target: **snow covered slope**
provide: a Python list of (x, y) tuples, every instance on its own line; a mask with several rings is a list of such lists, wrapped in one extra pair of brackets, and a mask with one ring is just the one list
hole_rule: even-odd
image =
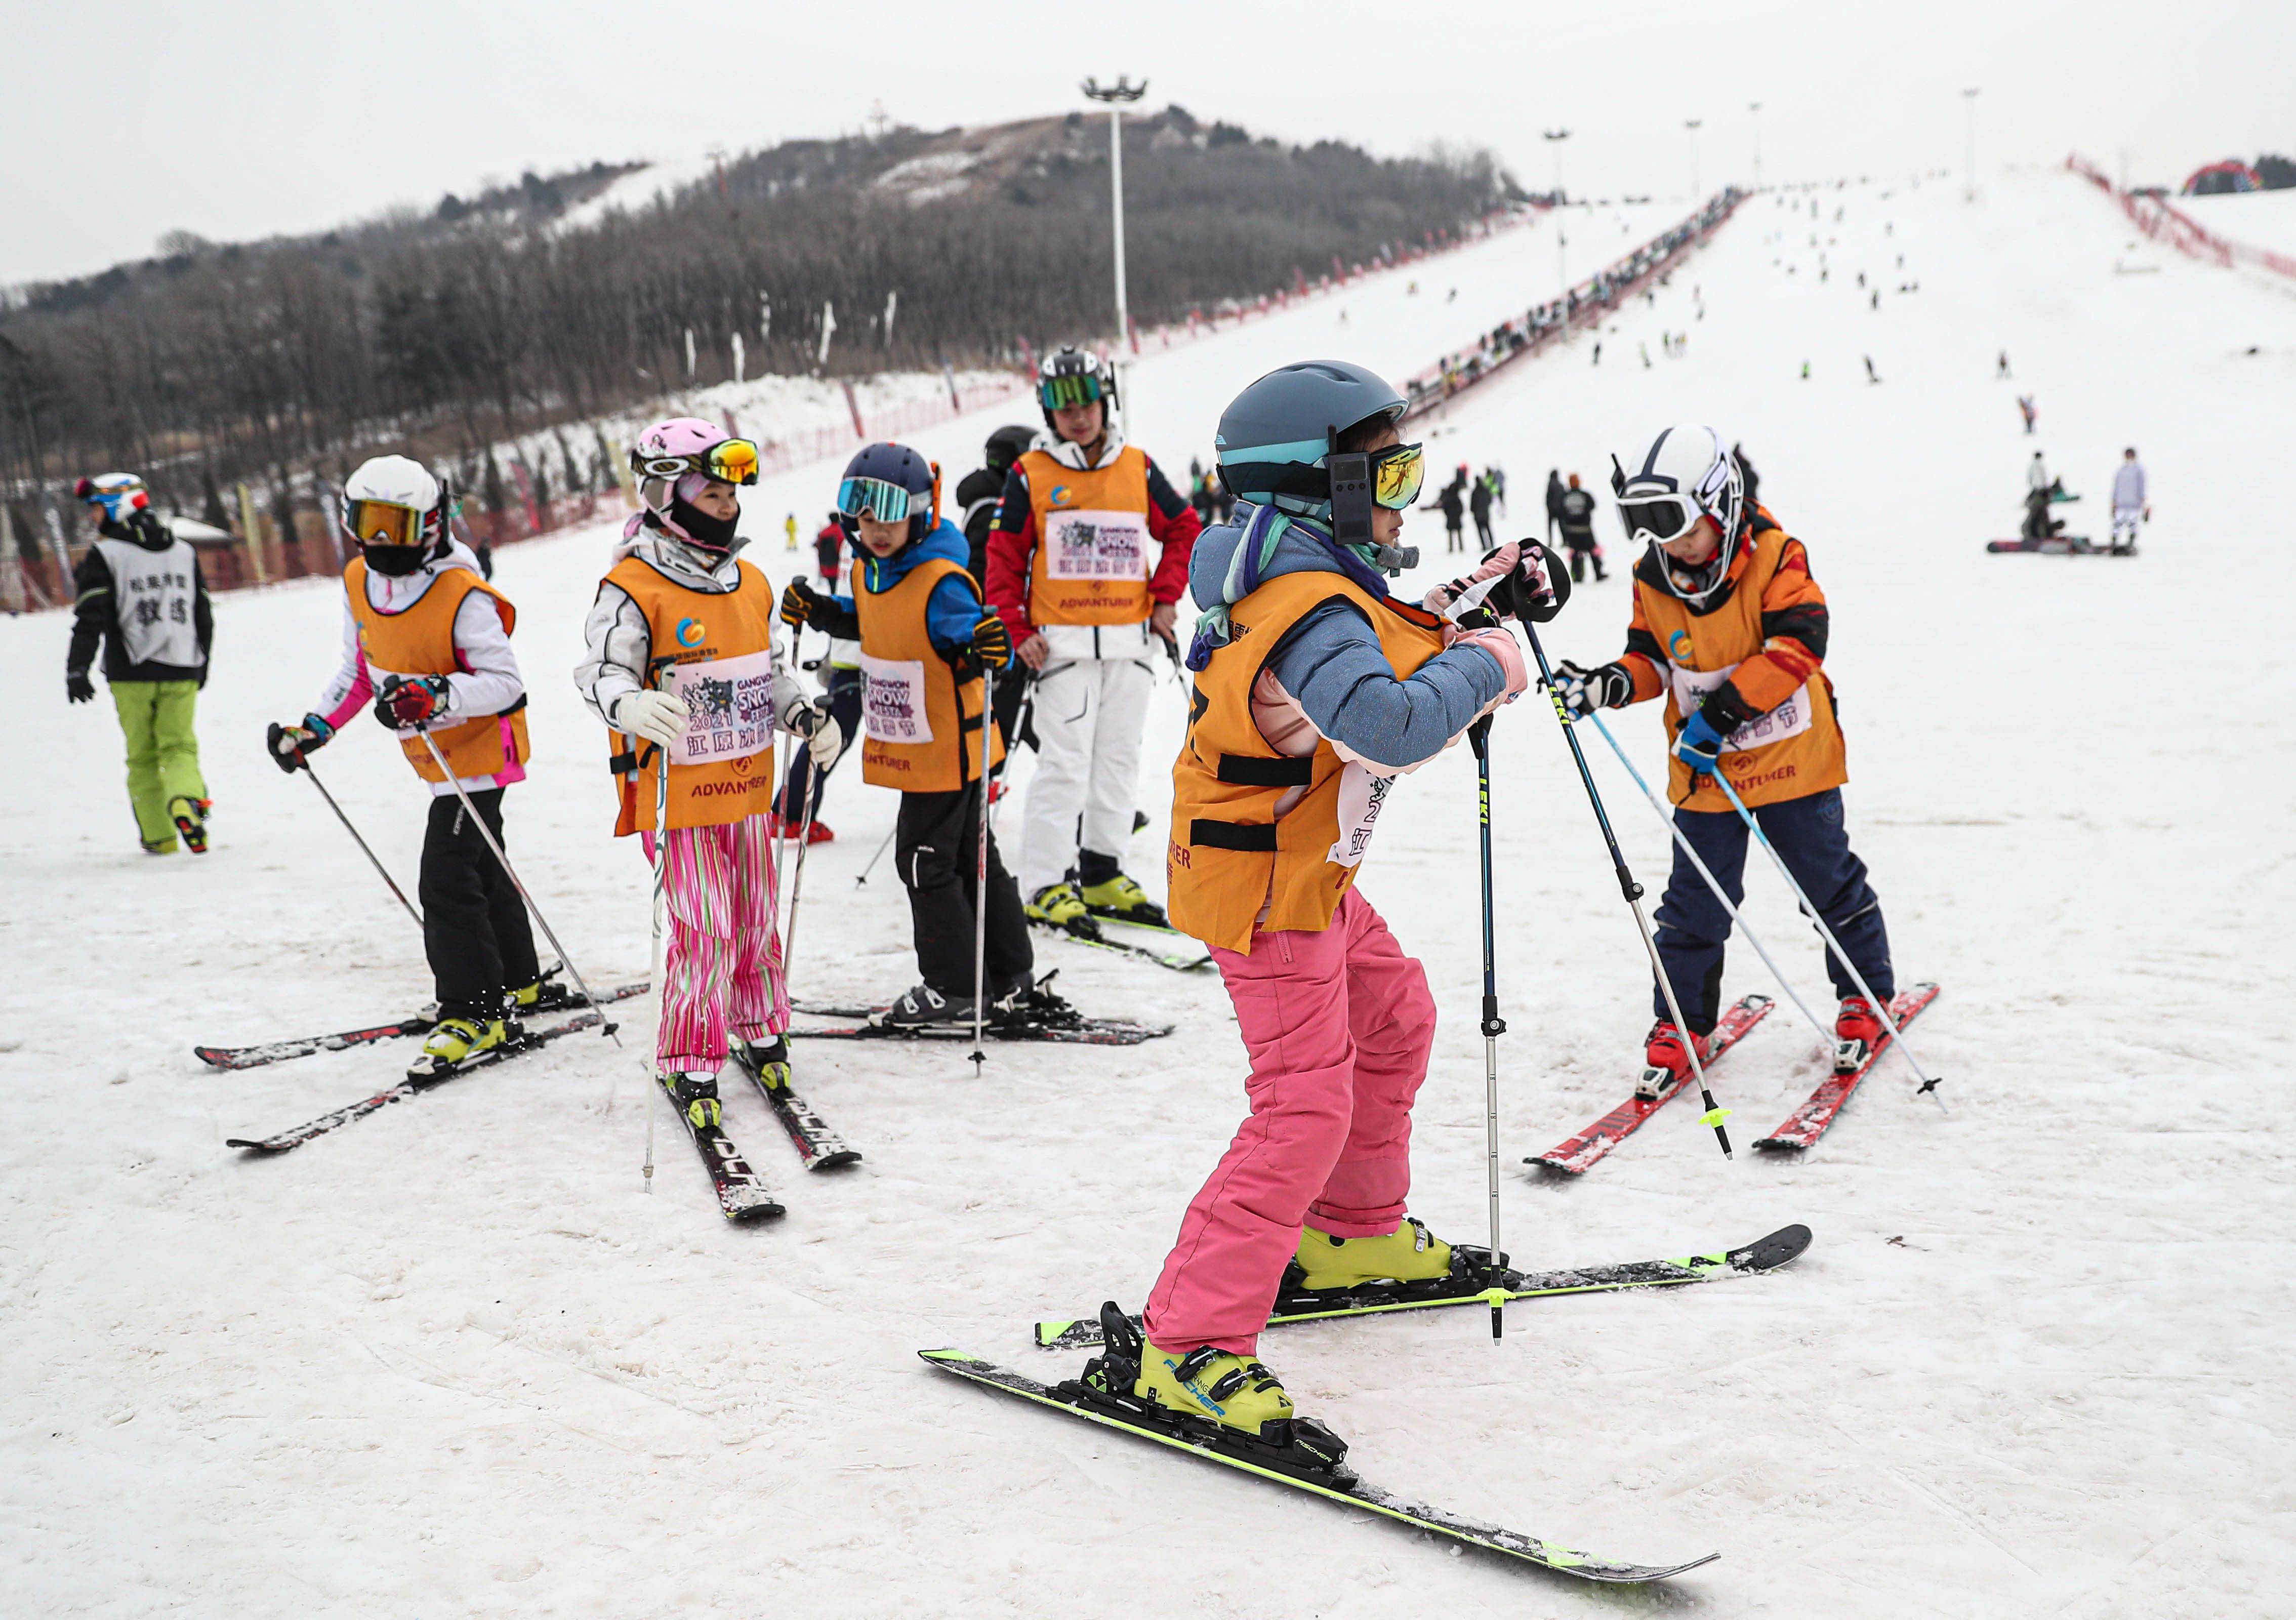
[[(1262, 1352), (1382, 1484), (1609, 1556), (1654, 1560), (1723, 1550), (1678, 1587), (1710, 1616), (2192, 1616), (2282, 1612), (2294, 1591), (2283, 1256), (2296, 1165), (2277, 1083), (2292, 981), (2291, 728), (2276, 646), (2289, 604), (2286, 514), (2259, 494), (2296, 402), (2296, 307), (2191, 263), (2115, 277), (2122, 218), (2079, 180), (2005, 180), (1972, 210), (1948, 185), (1756, 200), (1649, 306), (1468, 396), (1434, 430), (1434, 460), (1507, 467), (1516, 530), (1532, 530), (1548, 466), (1601, 475), (1669, 421), (1710, 418), (1742, 442), (1833, 602), (1833, 670), (1851, 740), (1853, 831), (1887, 906), (1901, 974), (1947, 986), (1915, 1034), (1951, 1112), (1884, 1069), (1804, 1163), (1726, 1162), (1679, 1104), (1578, 1184), (1534, 1182), (1519, 1165), (1626, 1095), (1648, 1016), (1648, 978), (1549, 711), (1519, 703), (1495, 736), (1508, 1248), (1531, 1266), (1682, 1254), (1808, 1221), (1816, 1245), (1786, 1273), (1681, 1293), (1518, 1304), (1496, 1347), (1477, 1312), (1283, 1331)], [(455, 1084), (274, 1162), (244, 1164), (220, 1143), (365, 1095), (409, 1056), (404, 1046), (218, 1075), (187, 1048), (362, 1023), (428, 994), (413, 931), (308, 787), (264, 761), (261, 724), (303, 710), (333, 656), (333, 588), (316, 581), (224, 601), (202, 727), (219, 847), (202, 861), (135, 853), (109, 714), (60, 702), (62, 617), (0, 624), (0, 687), (19, 695), (19, 784), (0, 801), (0, 1500), (11, 1613), (988, 1615), (1096, 1606), (1154, 1616), (1584, 1615), (1587, 1592), (938, 1380), (914, 1352), (944, 1343), (1032, 1365), (1027, 1323), (1139, 1296), (1242, 1108), (1242, 1057), (1218, 986), (1045, 942), (1039, 959), (1087, 1009), (1179, 1018), (1176, 1037), (1130, 1050), (1000, 1049), (980, 1081), (955, 1053), (800, 1046), (803, 1089), (868, 1159), (841, 1178), (804, 1179), (762, 1107), (729, 1090), (728, 1124), (791, 1207), (775, 1228), (728, 1230), (667, 1121), (655, 1194), (640, 1192), (646, 1020)], [(533, 780), (510, 796), (510, 849), (594, 982), (644, 972), (644, 866), (609, 828), (603, 741), (566, 679), (609, 531), (596, 528), (502, 554), (533, 697)], [(1417, 1115), (1414, 1209), (1443, 1233), (1477, 1238), (1483, 1199), (1472, 763), (1459, 749), (1402, 785), (1363, 885), (1427, 964), (1447, 1020)], [(1445, 260), (1411, 297), (1394, 276), (1137, 366), (1136, 437), (1181, 473), (1231, 393), (1270, 364), (1326, 352), (1403, 373), (1552, 290), (1554, 245), (1544, 225)], [(907, 982), (906, 907), (888, 868), (854, 886), (893, 809), (849, 769), (832, 787), (794, 966), (800, 996), (887, 995)], [(1987, 556), (2041, 447), (2092, 519), (2124, 443), (2146, 458), (2159, 520), (2133, 561)], [(422, 802), (387, 739), (362, 722), (318, 757), (328, 783), (403, 882), (413, 877)], [(1783, 1006), (1715, 1074), (1742, 1141), (1777, 1122), (1818, 1077), (1817, 1042)], [(1131, 867), (1156, 888), (1178, 688), (1156, 707)], [(1554, 656), (1615, 654), (1627, 594), (1590, 584), (1545, 638)], [(1820, 962), (1767, 871), (1751, 870), (1748, 915), (1810, 995)], [(756, 490), (757, 560), (784, 579), (779, 514), (825, 506), (833, 465)], [(1664, 832), (1603, 758), (1595, 760), (1644, 882), (1663, 882)], [(989, 417), (922, 439), (955, 472), (971, 465)], [(1623, 247), (1664, 218), (1574, 220), (1573, 266), (1615, 224)], [(1660, 756), (1647, 708), (1619, 722), (1646, 771)], [(1742, 948), (1726, 988), (1774, 990)], [(2038, 394), (2041, 434), (2021, 432), (2015, 392)]]

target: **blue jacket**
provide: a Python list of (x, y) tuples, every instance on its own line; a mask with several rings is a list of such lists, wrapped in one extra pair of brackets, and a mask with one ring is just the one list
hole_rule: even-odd
[[(953, 521), (945, 517), (919, 541), (885, 558), (877, 558), (857, 547), (864, 567), (864, 586), (873, 596), (897, 587), (919, 563), (931, 559), (952, 561), (963, 571), (970, 560), (966, 537)], [(961, 572), (946, 576), (934, 588), (927, 602), (926, 628), (931, 645), (946, 653), (969, 646), (983, 612), (980, 595), (970, 574)], [(851, 613), (857, 610), (853, 598), (837, 595), (831, 598), (843, 613)]]
[[(1264, 662), (1322, 735), (1371, 760), (1406, 767), (1433, 757), (1505, 689), (1504, 671), (1494, 655), (1472, 646), (1454, 647), (1436, 655), (1408, 678), (1398, 679), (1365, 615), (1351, 603), (1325, 603), (1300, 619)], [(1200, 606), (1208, 610), (1220, 603), (1226, 573), (1252, 509), (1240, 506), (1235, 521), (1207, 529), (1197, 540), (1191, 561), (1191, 591)], [(1281, 536), (1266, 577), (1306, 572), (1331, 572), (1365, 587), (1369, 572), (1346, 568), (1324, 535), (1296, 518)], [(1370, 586), (1383, 596), (1386, 588), (1372, 580)]]

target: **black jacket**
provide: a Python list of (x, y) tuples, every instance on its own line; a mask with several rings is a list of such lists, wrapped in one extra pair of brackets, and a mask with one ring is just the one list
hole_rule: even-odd
[(1593, 523), (1596, 505), (1595, 498), (1590, 491), (1582, 488), (1574, 489), (1566, 489), (1561, 498), (1558, 515), (1562, 538), (1566, 544), (1590, 546), (1594, 543)]
[[(67, 675), (86, 675), (93, 667), (99, 640), (103, 649), (103, 674), (109, 683), (193, 680), (205, 686), (213, 628), (209, 595), (193, 547), (193, 623), (203, 662), (196, 668), (129, 658), (120, 630), (114, 578), (101, 548), (91, 545), (75, 570), (76, 610), (67, 657)], [(127, 541), (158, 554), (174, 545), (174, 537), (149, 509), (135, 513), (125, 524), (105, 520), (100, 530), (106, 539)]]
[(1559, 520), (1562, 514), (1562, 499), (1567, 489), (1559, 475), (1551, 472), (1546, 492), (1546, 511), (1549, 517)]
[(968, 473), (956, 486), (955, 498), (962, 514), (960, 521), (968, 543), (969, 555), (968, 568), (977, 584), (985, 587), (988, 541), (1005, 486), (1008, 468), (983, 467)]

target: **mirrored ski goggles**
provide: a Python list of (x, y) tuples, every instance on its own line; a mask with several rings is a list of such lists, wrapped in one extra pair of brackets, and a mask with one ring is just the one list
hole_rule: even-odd
[(403, 504), (371, 499), (357, 499), (345, 502), (343, 522), (347, 531), (358, 544), (404, 547), (423, 543), (427, 513)]
[(1696, 501), (1683, 496), (1664, 494), (1642, 497), (1620, 497), (1617, 501), (1619, 514), (1630, 541), (1646, 539), (1660, 545), (1684, 537), (1707, 514)]
[(898, 484), (873, 478), (857, 477), (845, 479), (840, 485), (836, 507), (840, 514), (889, 522), (898, 522), (929, 508), (931, 493), (914, 492)]
[(1391, 510), (1407, 510), (1414, 503), (1423, 485), (1425, 465), (1422, 444), (1413, 443), (1389, 447), (1373, 453), (1369, 458), (1373, 500), (1376, 506)]
[(1097, 374), (1087, 373), (1058, 375), (1040, 381), (1038, 394), (1040, 404), (1046, 409), (1057, 409), (1091, 403), (1103, 399), (1103, 381)]
[(734, 485), (753, 485), (758, 481), (759, 450), (754, 442), (742, 439), (728, 439), (710, 447), (705, 451), (681, 456), (660, 456), (641, 459), (637, 467), (643, 476), (672, 479), (695, 471), (715, 481)]

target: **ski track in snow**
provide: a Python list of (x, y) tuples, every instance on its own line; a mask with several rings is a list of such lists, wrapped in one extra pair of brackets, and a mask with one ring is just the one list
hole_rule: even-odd
[[(914, 1353), (951, 1344), (1055, 1377), (1076, 1365), (1029, 1349), (1029, 1322), (1140, 1295), (1242, 1109), (1242, 1056), (1218, 984), (1039, 940), (1040, 964), (1088, 1011), (1179, 1018), (1179, 1034), (1139, 1048), (999, 1048), (977, 1081), (959, 1049), (800, 1044), (800, 1087), (867, 1163), (808, 1179), (755, 1094), (727, 1084), (729, 1126), (791, 1209), (768, 1229), (728, 1229), (674, 1122), (660, 1120), (655, 1192), (640, 1191), (649, 1004), (626, 1007), (625, 1048), (590, 1035), (403, 1105), (276, 1161), (243, 1163), (222, 1139), (289, 1125), (386, 1084), (412, 1042), (225, 1074), (188, 1048), (354, 1025), (422, 1002), (428, 980), (408, 925), (310, 789), (265, 761), (262, 723), (302, 713), (335, 656), (332, 583), (224, 597), (201, 728), (218, 847), (202, 860), (135, 851), (109, 706), (62, 703), (62, 614), (0, 624), (29, 774), (0, 803), (5, 1141), (0, 1157), (0, 1514), (11, 1613), (290, 1615), (999, 1614), (1115, 1598), (1139, 1614), (2194, 1616), (2284, 1612), (2296, 1591), (2285, 1288), (2275, 1279), (2295, 1176), (2268, 1014), (2292, 992), (2290, 724), (2276, 632), (2289, 608), (2285, 521), (2235, 469), (2276, 466), (2296, 395), (2296, 306), (2171, 255), (2157, 276), (2115, 277), (2121, 218), (2076, 178), (2005, 178), (1972, 209), (1948, 184), (1819, 193), (1833, 279), (1819, 284), (1807, 199), (1757, 199), (1659, 293), (1587, 339), (1472, 392), (1432, 431), (1433, 465), (1504, 463), (1517, 532), (1536, 529), (1549, 465), (1588, 480), (1672, 420), (1710, 418), (1743, 443), (1832, 597), (1855, 835), (1886, 904), (1901, 976), (1946, 986), (1914, 1032), (1949, 1114), (1887, 1063), (1805, 1160), (1723, 1162), (1692, 1106), (1675, 1106), (1578, 1184), (1545, 1185), (1521, 1164), (1627, 1095), (1648, 1016), (1646, 969), (1548, 711), (1518, 704), (1495, 734), (1507, 1247), (1533, 1267), (1680, 1254), (1808, 1221), (1816, 1246), (1787, 1272), (1705, 1288), (1517, 1304), (1496, 1347), (1479, 1311), (1283, 1330), (1262, 1351), (1379, 1484), (1609, 1557), (1725, 1556), (1666, 1590), (1600, 1595), (948, 1384)], [(504, 550), (537, 753), (507, 809), (510, 850), (594, 983), (643, 974), (648, 956), (645, 866), (612, 839), (604, 740), (568, 680), (609, 527)], [(1329, 351), (1401, 374), (1552, 289), (1551, 227), (1539, 226), (1137, 366), (1135, 435), (1179, 476), (1233, 391), (1269, 365)], [(1363, 884), (1428, 967), (1446, 1019), (1417, 1115), (1414, 1211), (1453, 1238), (1480, 1239), (1484, 1195), (1472, 759), (1456, 749), (1403, 785)], [(838, 841), (813, 851), (794, 983), (802, 997), (890, 996), (910, 979), (906, 906), (890, 868), (853, 885), (894, 811), (849, 763), (827, 798)], [(2014, 532), (2026, 457), (2044, 448), (2093, 534), (2121, 445), (2142, 449), (2160, 514), (2136, 561), (1985, 555), (1985, 539)], [(423, 803), (396, 750), (365, 720), (316, 757), (327, 782), (403, 884), (413, 884)], [(1741, 1144), (1776, 1123), (1820, 1077), (1816, 1040), (1784, 1003), (1715, 1074)], [(1129, 865), (1155, 889), (1182, 695), (1157, 698)], [(1818, 954), (1758, 855), (1747, 913), (1813, 999), (1825, 993)], [(1586, 740), (1624, 845), (1656, 898), (1665, 835), (1593, 736)], [(1627, 589), (1587, 586), (1546, 638), (1553, 657), (1616, 654)], [(756, 490), (752, 557), (781, 582), (780, 514), (824, 506), (829, 465)], [(1571, 216), (1574, 266), (1671, 218), (1656, 210)], [(920, 436), (955, 478), (996, 415)], [(1447, 573), (1438, 519), (1414, 516), (1423, 586)], [(1653, 708), (1619, 722), (1646, 772), (1661, 762)], [(1921, 284), (1869, 310), (1856, 270)], [(1775, 989), (1741, 946), (1726, 991)], [(2021, 433), (2013, 395), (2032, 390), (2044, 431)]]

